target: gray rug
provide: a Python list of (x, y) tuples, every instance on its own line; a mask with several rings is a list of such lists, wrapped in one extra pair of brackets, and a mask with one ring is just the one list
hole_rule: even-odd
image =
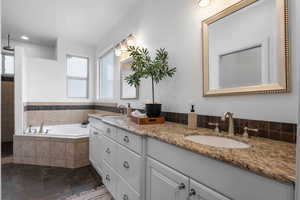
[(64, 200), (113, 200), (112, 196), (110, 194), (107, 189), (103, 186), (98, 188), (97, 189), (83, 192), (82, 193), (78, 195), (74, 195), (67, 198)]

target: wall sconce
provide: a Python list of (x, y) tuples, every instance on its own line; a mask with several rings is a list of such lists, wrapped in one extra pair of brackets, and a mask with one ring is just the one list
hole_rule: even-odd
[(198, 5), (201, 7), (206, 7), (210, 4), (210, 0), (198, 0)]
[(122, 53), (124, 53), (128, 51), (128, 47), (131, 46), (136, 46), (136, 38), (131, 34), (125, 39), (124, 39), (115, 46), (115, 55), (118, 57), (122, 55)]

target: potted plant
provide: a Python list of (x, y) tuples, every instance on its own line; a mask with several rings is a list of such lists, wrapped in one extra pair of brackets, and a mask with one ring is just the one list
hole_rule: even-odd
[(161, 104), (155, 103), (155, 84), (157, 84), (163, 79), (168, 77), (172, 77), (176, 72), (176, 68), (170, 68), (168, 62), (168, 52), (164, 49), (160, 49), (156, 50), (156, 55), (153, 60), (149, 55), (149, 51), (145, 48), (131, 46), (127, 48), (130, 54), (133, 59), (131, 66), (133, 73), (125, 78), (125, 79), (130, 86), (135, 86), (135, 87), (139, 86), (142, 78), (148, 79), (149, 78), (151, 79), (152, 87), (152, 103), (145, 106), (146, 113), (148, 117), (159, 117), (161, 112)]

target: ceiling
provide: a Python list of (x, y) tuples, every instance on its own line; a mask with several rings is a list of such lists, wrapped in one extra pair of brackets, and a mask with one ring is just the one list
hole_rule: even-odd
[(22, 34), (29, 36), (31, 42), (47, 45), (54, 44), (57, 38), (65, 38), (69, 40), (88, 45), (97, 45), (98, 41), (122, 19), (129, 12), (133, 9), (140, 0), (2, 0), (2, 36), (5, 37), (9, 33), (11, 34), (12, 38), (18, 40)]

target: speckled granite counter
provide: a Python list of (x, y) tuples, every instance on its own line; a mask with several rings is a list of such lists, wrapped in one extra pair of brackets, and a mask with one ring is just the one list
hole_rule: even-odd
[(290, 183), (295, 183), (296, 177), (296, 145), (294, 144), (261, 138), (254, 138), (246, 139), (238, 136), (230, 137), (228, 138), (232, 138), (249, 144), (252, 147), (245, 149), (233, 149), (219, 148), (195, 143), (184, 138), (185, 136), (194, 135), (215, 135), (229, 137), (228, 136), (222, 133), (218, 134), (209, 129), (202, 129), (192, 130), (188, 129), (186, 125), (168, 122), (161, 125), (137, 125), (126, 118), (114, 117), (104, 117), (96, 114), (89, 117), (101, 119), (104, 122), (109, 124), (129, 131), (138, 135), (151, 137), (170, 144), (213, 158), (249, 170), (254, 173), (273, 179), (283, 182)]

